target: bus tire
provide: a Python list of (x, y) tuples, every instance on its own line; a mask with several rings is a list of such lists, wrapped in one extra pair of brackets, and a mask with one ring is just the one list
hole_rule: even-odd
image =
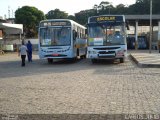
[(80, 56), (81, 59), (85, 59), (86, 58), (86, 54)]
[(78, 58), (79, 54), (79, 49), (77, 49), (76, 58)]
[(120, 63), (124, 63), (124, 58), (120, 58)]
[(75, 58), (67, 59), (72, 62), (76, 62), (77, 61), (77, 57), (73, 57)]
[(87, 49), (85, 49), (85, 55), (84, 53), (83, 57), (85, 60), (87, 56)]
[(4, 55), (4, 51), (2, 50), (0, 50), (0, 54), (3, 55)]
[(83, 55), (83, 58), (86, 59), (86, 55), (87, 54)]
[(51, 58), (49, 58), (47, 59), (49, 64), (53, 63), (53, 59)]
[(97, 63), (98, 60), (96, 59), (91, 59), (92, 63)]

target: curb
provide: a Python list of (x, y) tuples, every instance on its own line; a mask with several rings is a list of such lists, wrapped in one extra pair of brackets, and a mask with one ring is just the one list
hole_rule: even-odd
[(129, 55), (132, 60), (139, 66), (137, 67), (146, 68), (160, 68), (160, 64), (147, 64), (139, 62), (131, 53), (130, 55)]

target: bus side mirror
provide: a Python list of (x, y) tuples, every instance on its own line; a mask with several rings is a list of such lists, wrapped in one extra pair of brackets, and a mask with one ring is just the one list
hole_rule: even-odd
[(129, 25), (127, 25), (127, 30), (130, 30)]
[(74, 29), (73, 31), (73, 40), (76, 40), (77, 36), (77, 33)]
[(127, 20), (126, 24), (127, 30), (130, 30), (129, 26), (129, 22)]
[(86, 28), (85, 30), (85, 35), (89, 34), (88, 33), (88, 30)]

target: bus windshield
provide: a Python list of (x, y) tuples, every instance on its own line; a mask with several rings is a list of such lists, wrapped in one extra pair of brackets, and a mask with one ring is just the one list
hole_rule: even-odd
[(71, 28), (69, 27), (65, 27), (61, 26), (63, 27), (52, 27), (40, 28), (40, 45), (43, 46), (66, 46), (71, 44)]
[(125, 44), (125, 28), (123, 24), (122, 25), (110, 26), (103, 26), (102, 24), (100, 25), (101, 24), (97, 24), (95, 25), (89, 26), (88, 31), (89, 34), (88, 35), (89, 38), (88, 43), (89, 46), (97, 46), (101, 45), (99, 46), (115, 45), (121, 45)]

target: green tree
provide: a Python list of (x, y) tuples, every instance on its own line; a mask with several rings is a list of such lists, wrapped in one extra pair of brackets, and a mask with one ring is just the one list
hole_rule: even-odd
[(153, 2), (153, 14), (160, 14), (160, 0), (152, 0)]
[[(120, 4), (115, 7), (113, 5), (106, 1), (103, 1), (98, 5), (95, 4), (93, 7), (93, 9), (87, 10), (83, 10), (75, 14), (76, 21), (81, 24), (83, 24), (83, 25), (87, 23), (88, 17), (93, 16), (102, 15), (106, 15), (110, 13), (111, 14), (125, 14), (123, 15), (128, 14), (134, 15), (138, 14), (141, 15), (145, 14), (149, 14), (150, 12), (150, 0), (136, 0), (135, 4), (129, 5), (131, 6), (126, 6), (122, 4)], [(159, 11), (160, 4), (160, 0), (152, 0), (153, 2), (153, 14), (160, 14), (160, 9)], [(98, 8), (98, 12), (96, 11)]]
[(115, 12), (113, 11), (114, 9), (113, 5), (109, 4), (105, 7), (101, 7), (103, 8), (99, 10), (99, 14), (101, 15), (105, 14), (105, 15), (109, 14), (113, 14)]
[(44, 19), (45, 19), (44, 13), (36, 8), (35, 7), (25, 6), (24, 7), (17, 9), (15, 13), (15, 22), (18, 24), (23, 24), (24, 31), (26, 35), (26, 37), (35, 37), (37, 34), (37, 30), (36, 26), (38, 26), (39, 22)]
[(127, 9), (124, 4), (120, 4), (116, 6), (115, 11), (116, 14), (126, 14)]
[[(129, 6), (128, 10), (128, 14), (149, 14), (150, 12), (150, 0), (136, 0), (136, 3), (132, 5)], [(160, 7), (160, 0), (152, 0), (153, 4), (153, 8), (152, 8), (153, 10), (153, 14), (160, 14), (159, 5)]]
[(83, 25), (86, 25), (88, 20), (88, 17), (93, 16), (97, 15), (96, 14), (96, 11), (93, 9), (89, 10), (86, 10), (78, 12), (80, 13), (75, 13), (75, 17), (77, 22)]
[(84, 25), (85, 24), (86, 24), (88, 18), (87, 13), (85, 13), (81, 11), (81, 12), (75, 14), (76, 19), (76, 23), (77, 22)]
[(54, 9), (56, 10), (52, 10), (47, 13), (46, 16), (47, 19), (66, 19), (68, 16), (68, 14), (63, 11), (58, 10), (60, 9)]
[(75, 21), (76, 21), (76, 20), (75, 16), (71, 15), (70, 16), (69, 14), (68, 19)]
[(108, 7), (110, 9), (111, 8), (111, 4), (107, 1), (105, 1), (107, 2), (103, 1), (98, 5), (102, 7), (99, 7), (103, 10), (107, 9)]

